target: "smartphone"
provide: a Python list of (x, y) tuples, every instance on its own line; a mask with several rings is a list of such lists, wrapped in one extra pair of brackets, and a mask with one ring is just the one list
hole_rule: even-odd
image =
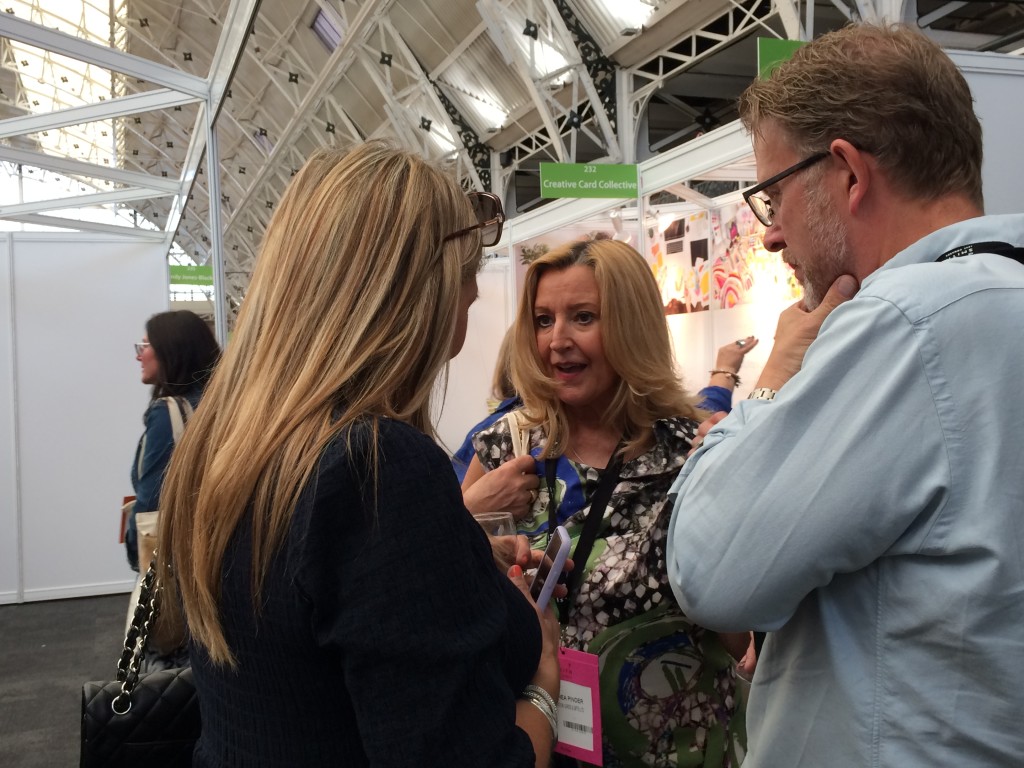
[(530, 584), (530, 593), (540, 610), (545, 609), (559, 578), (570, 550), (570, 537), (566, 529), (562, 526), (557, 526), (552, 534), (548, 545)]

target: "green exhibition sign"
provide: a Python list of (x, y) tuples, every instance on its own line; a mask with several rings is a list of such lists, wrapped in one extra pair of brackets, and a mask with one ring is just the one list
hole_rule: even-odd
[(541, 185), (541, 198), (616, 198), (635, 197), (638, 193), (638, 179), (637, 166), (633, 164), (587, 164), (565, 163), (540, 163)]
[(173, 285), (186, 285), (209, 286), (213, 286), (213, 270), (211, 265), (170, 265), (170, 283)]
[(792, 40), (773, 38), (758, 38), (758, 69), (759, 77), (763, 79), (768, 77), (773, 69), (780, 64), (790, 59), (796, 50), (805, 45), (805, 41)]

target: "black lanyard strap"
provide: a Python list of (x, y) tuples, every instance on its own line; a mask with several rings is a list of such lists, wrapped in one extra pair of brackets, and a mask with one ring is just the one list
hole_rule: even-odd
[(935, 261), (940, 262), (956, 258), (972, 255), (976, 253), (988, 253), (1008, 257), (1024, 265), (1024, 248), (1014, 246), (1006, 242), (988, 241), (969, 244), (953, 248), (939, 256)]
[[(583, 579), (586, 563), (593, 549), (604, 513), (615, 487), (619, 481), (623, 461), (621, 452), (622, 442), (617, 446), (607, 467), (601, 471), (597, 487), (594, 493), (579, 537), (572, 555), (574, 567), (567, 580), (568, 593), (559, 603), (561, 622), (567, 623), (570, 612)], [(545, 460), (545, 472), (548, 491), (548, 532), (549, 538), (558, 523), (557, 516), (557, 504), (555, 500), (555, 483), (558, 458)]]

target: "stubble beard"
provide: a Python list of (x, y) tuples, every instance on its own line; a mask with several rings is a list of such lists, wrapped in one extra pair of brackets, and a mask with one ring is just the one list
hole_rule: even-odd
[(842, 274), (852, 273), (852, 255), (848, 240), (848, 229), (831, 204), (820, 184), (810, 184), (805, 192), (806, 208), (805, 222), (808, 230), (812, 235), (812, 255), (800, 264), (803, 271), (804, 305), (807, 310), (813, 310), (819, 305), (834, 281)]

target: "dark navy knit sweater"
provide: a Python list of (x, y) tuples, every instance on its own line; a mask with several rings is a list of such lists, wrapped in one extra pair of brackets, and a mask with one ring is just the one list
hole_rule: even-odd
[(203, 725), (193, 764), (198, 768), (352, 766), (533, 766), (534, 754), (528, 736), (514, 725), (516, 696), (531, 679), (539, 657), (541, 637), (535, 613), (521, 593), (495, 568), (486, 536), (465, 509), (448, 457), (425, 435), (403, 423), (381, 419), (376, 509), (367, 460), (366, 425), (351, 429), (351, 450), (342, 436), (327, 448), (295, 511), (288, 534), (265, 579), (260, 613), (254, 617), (250, 587), (252, 509), (228, 546), (223, 569), (222, 619), (228, 642), (238, 660), (237, 670), (212, 665), (201, 648), (192, 647), (193, 670), (200, 697)]

